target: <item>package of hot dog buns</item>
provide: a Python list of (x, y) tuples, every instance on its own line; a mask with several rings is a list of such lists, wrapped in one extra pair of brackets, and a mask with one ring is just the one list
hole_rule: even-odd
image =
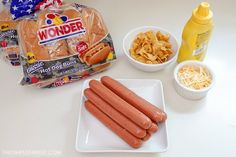
[(10, 63), (11, 65), (16, 66), (20, 65), (19, 48), (18, 44), (17, 25), (18, 22), (12, 20), (11, 15), (8, 7), (6, 6), (2, 6), (2, 7), (0, 10), (0, 53), (2, 57), (6, 61)]
[(71, 82), (76, 81), (107, 69), (116, 58), (112, 39), (104, 22), (99, 12), (92, 8), (74, 3), (64, 5), (59, 8), (48, 8), (48, 9), (37, 13), (36, 17), (32, 19), (25, 19), (20, 21), (18, 25), (19, 44), (21, 49), (21, 63), (24, 75), (24, 77), (21, 81), (21, 85), (34, 85), (38, 87), (48, 87), (48, 88), (60, 86)]

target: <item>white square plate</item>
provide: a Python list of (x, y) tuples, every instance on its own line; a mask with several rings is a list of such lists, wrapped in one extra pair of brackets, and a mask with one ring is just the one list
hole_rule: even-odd
[[(143, 144), (139, 149), (135, 149), (131, 147), (110, 130), (103, 125), (103, 124), (87, 111), (84, 106), (84, 102), (86, 99), (82, 93), (81, 101), (77, 132), (76, 141), (76, 150), (80, 152), (129, 152), (152, 153), (163, 152), (167, 150), (168, 144), (168, 139), (166, 122), (159, 125), (159, 130), (157, 133), (153, 134), (151, 138), (147, 141), (143, 143)], [(140, 96), (147, 100), (161, 109), (165, 110), (165, 104), (164, 100), (163, 89), (161, 81), (157, 80), (141, 79), (118, 79), (119, 83), (120, 82)], [(90, 86), (87, 84), (91, 80), (85, 80), (82, 91)]]

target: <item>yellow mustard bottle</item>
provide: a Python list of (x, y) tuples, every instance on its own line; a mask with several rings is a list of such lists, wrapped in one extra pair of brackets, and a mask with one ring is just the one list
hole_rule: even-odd
[(180, 63), (181, 62), (187, 60), (196, 60), (203, 61), (206, 54), (209, 40), (211, 36), (214, 25), (212, 20), (213, 14), (211, 10), (210, 11), (210, 7), (209, 3), (203, 2), (199, 5), (199, 7), (193, 10), (192, 16), (187, 23), (184, 28), (182, 36), (182, 43), (179, 52), (177, 61)]

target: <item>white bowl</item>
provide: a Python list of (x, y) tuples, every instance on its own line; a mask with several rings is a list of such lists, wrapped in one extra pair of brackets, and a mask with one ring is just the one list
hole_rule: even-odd
[[(177, 93), (185, 98), (192, 100), (198, 100), (204, 98), (207, 94), (210, 89), (211, 89), (214, 84), (215, 80), (215, 76), (212, 70), (205, 64), (199, 61), (193, 60), (189, 60), (191, 61), (187, 61), (183, 62), (176, 66), (175, 70), (174, 71), (174, 85), (177, 92)], [(208, 71), (211, 76), (212, 80), (211, 84), (207, 87), (199, 90), (195, 90), (187, 87), (185, 86), (181, 83), (180, 82), (177, 75), (178, 75), (178, 71), (184, 66), (186, 66), (187, 65), (200, 66), (204, 68)]]
[[(165, 30), (161, 28), (153, 26), (144, 26), (142, 27), (136, 28), (132, 30), (124, 37), (123, 42), (123, 50), (129, 61), (132, 65), (139, 69), (143, 71), (150, 72), (152, 72), (164, 69), (166, 67), (171, 63), (175, 61), (176, 61), (176, 59), (178, 51), (178, 44), (176, 39), (172, 34)], [(150, 31), (151, 30), (152, 30), (156, 32), (159, 31), (165, 34), (171, 35), (170, 36), (170, 40), (169, 40), (172, 45), (173, 53), (170, 57), (167, 62), (160, 64), (146, 64), (138, 61), (132, 58), (130, 54), (129, 50), (131, 47), (132, 43), (138, 34), (142, 32)]]

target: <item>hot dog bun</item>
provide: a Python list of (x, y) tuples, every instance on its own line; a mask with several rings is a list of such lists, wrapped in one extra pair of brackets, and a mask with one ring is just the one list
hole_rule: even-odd
[(4, 9), (0, 12), (0, 21), (8, 21), (12, 20), (11, 15), (9, 11), (10, 10)]
[(96, 10), (92, 8), (85, 8), (82, 10), (83, 20), (87, 28), (89, 36), (88, 35), (89, 41), (89, 45), (91, 46), (98, 43), (100, 41), (108, 34), (108, 30), (104, 23), (104, 22), (97, 10)]
[[(78, 43), (82, 41), (86, 43), (89, 47), (89, 41), (88, 37), (89, 32), (88, 32), (90, 30), (87, 30), (87, 31), (84, 35), (81, 35), (67, 39), (66, 40), (68, 44), (70, 54), (76, 54), (78, 53), (76, 49)], [(78, 11), (74, 9), (68, 9), (63, 12), (63, 15), (65, 15), (70, 19), (79, 18), (83, 19), (81, 13)], [(82, 20), (84, 27), (87, 28), (86, 23)]]
[[(24, 53), (31, 52), (35, 54), (35, 58), (39, 60), (50, 60), (68, 56), (72, 54), (77, 54), (83, 52), (78, 52), (77, 48), (80, 42), (83, 42), (87, 47), (84, 51), (94, 46), (97, 48), (98, 45), (103, 47), (103, 49), (100, 49), (98, 55), (92, 51), (93, 55), (84, 55), (86, 59), (81, 60), (89, 65), (94, 64), (104, 60), (107, 56), (110, 50), (109, 45), (105, 44), (101, 44), (95, 45), (98, 43), (104, 38), (105, 38), (108, 33), (108, 31), (105, 25), (103, 20), (100, 15), (95, 9), (89, 8), (83, 8), (82, 10), (78, 10), (73, 7), (69, 7), (62, 10), (57, 11), (53, 10), (48, 10), (38, 13), (36, 21), (28, 20), (24, 20), (21, 25), (20, 34), (24, 35), (22, 42), (23, 46)], [(45, 21), (49, 20), (49, 15), (54, 16), (54, 23), (56, 19), (61, 20), (61, 22), (69, 22), (67, 21), (63, 21), (59, 18), (65, 17), (69, 20), (77, 19), (80, 18), (84, 28), (86, 30), (84, 34), (80, 34), (66, 39), (59, 39), (55, 41), (46, 44), (42, 46), (37, 42), (39, 42), (37, 34), (38, 30), (44, 26), (48, 26)], [(32, 43), (35, 45), (30, 48), (30, 44), (26, 43)], [(26, 24), (27, 23), (30, 25), (26, 26)], [(88, 52), (91, 54), (91, 51)], [(51, 24), (57, 25), (53, 23)]]
[(69, 18), (72, 19), (77, 18), (81, 18), (84, 26), (86, 29), (86, 31), (84, 35), (80, 35), (72, 38), (67, 39), (67, 41), (70, 53), (73, 54), (74, 54), (78, 53), (76, 49), (77, 44), (82, 41), (86, 43), (88, 47), (90, 47), (96, 44), (104, 38), (108, 33), (107, 29), (101, 17), (95, 9), (89, 8), (85, 8), (80, 12), (74, 9), (68, 9), (63, 12), (63, 15), (65, 15)]
[[(37, 37), (37, 31), (39, 27), (38, 26), (37, 22), (36, 22), (32, 20), (24, 20), (19, 23), (18, 28), (19, 37), (21, 42), (21, 46), (26, 57), (27, 55), (27, 53), (30, 52), (34, 54), (36, 59), (39, 60), (49, 60), (50, 58), (49, 54), (48, 53), (48, 48), (44, 46), (38, 44), (39, 41)], [(25, 31), (26, 30), (28, 31)]]

